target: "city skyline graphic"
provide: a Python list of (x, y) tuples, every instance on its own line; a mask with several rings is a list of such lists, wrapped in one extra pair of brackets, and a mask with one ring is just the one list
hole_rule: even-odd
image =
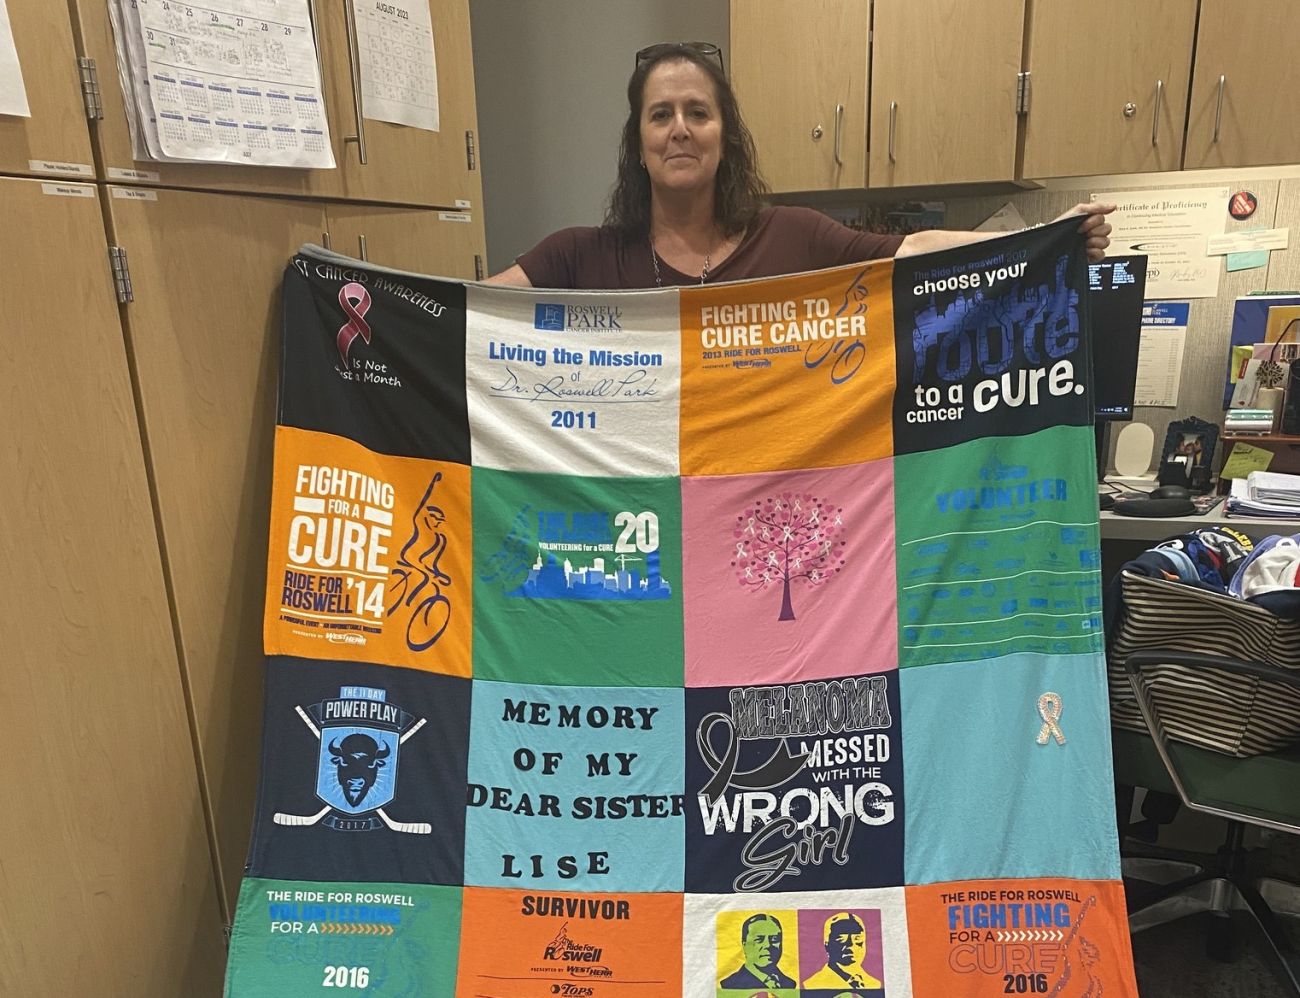
[[(667, 599), (672, 597), (672, 585), (661, 576), (659, 550), (650, 551), (644, 555), (618, 554), (607, 559), (619, 565), (612, 571), (607, 570), (605, 557), (595, 552), (558, 552), (539, 549), (539, 553), (523, 584), (506, 594), (515, 597), (542, 599), (642, 601)], [(573, 555), (589, 557), (589, 563), (575, 565)], [(628, 567), (643, 560), (645, 569)], [(568, 554), (562, 561), (558, 554)]]

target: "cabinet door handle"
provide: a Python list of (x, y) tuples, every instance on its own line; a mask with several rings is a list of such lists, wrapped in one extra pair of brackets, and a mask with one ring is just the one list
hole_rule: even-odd
[(344, 137), (345, 143), (355, 143), (358, 148), (359, 161), (363, 165), (367, 165), (366, 141), (364, 128), (358, 42), (355, 21), (356, 13), (354, 0), (345, 0), (345, 11), (347, 38), (354, 112), (357, 135)]
[(1159, 121), (1162, 108), (1163, 88), (1164, 90), (1163, 80), (1158, 80), (1154, 105), (1153, 124), (1152, 131), (1151, 144), (1156, 146), (1158, 131)]
[(1217, 143), (1220, 139), (1222, 113), (1226, 81), (1226, 75), (1220, 75), (1218, 83), (1214, 131), (1213, 136), (1213, 142)]
[(896, 101), (891, 101), (889, 111), (888, 153), (888, 158), (890, 162), (896, 162), (895, 149), (896, 115), (898, 105)]
[(844, 104), (837, 104), (835, 114), (834, 158), (836, 166), (843, 166), (842, 153), (842, 123), (844, 108)]
[(368, 256), (367, 239), (365, 234), (359, 234), (358, 238), (359, 244), (359, 258), (363, 261), (368, 261)]

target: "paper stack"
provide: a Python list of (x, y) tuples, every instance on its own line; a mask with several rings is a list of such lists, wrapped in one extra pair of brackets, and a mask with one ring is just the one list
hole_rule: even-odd
[(1250, 516), (1279, 519), (1293, 518), (1300, 519), (1300, 476), (1261, 471), (1254, 471), (1245, 477), (1233, 480), (1231, 492), (1227, 500), (1226, 509), (1229, 515)]
[(206, 0), (202, 7), (175, 0), (108, 0), (135, 159), (169, 162), (215, 162), (305, 168), (335, 167), (324, 106), (319, 65), (308, 0)]

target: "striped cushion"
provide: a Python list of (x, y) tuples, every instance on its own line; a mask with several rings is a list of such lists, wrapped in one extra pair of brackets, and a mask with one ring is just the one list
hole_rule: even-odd
[[(1142, 649), (1165, 649), (1265, 662), (1300, 671), (1300, 624), (1279, 618), (1254, 604), (1176, 583), (1125, 573), (1122, 578), (1124, 616), (1108, 643), (1108, 674), (1113, 725), (1130, 731), (1147, 731), (1122, 664), (1129, 654)], [(1274, 751), (1300, 739), (1300, 691), (1275, 683), (1213, 669), (1193, 669), (1170, 664), (1144, 670), (1158, 714), (1169, 738), (1241, 758)]]

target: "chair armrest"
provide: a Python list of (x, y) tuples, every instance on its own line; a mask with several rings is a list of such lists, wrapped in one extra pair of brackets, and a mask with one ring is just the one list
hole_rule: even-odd
[(1170, 665), (1178, 665), (1192, 670), (1213, 669), (1240, 676), (1281, 683), (1300, 692), (1300, 670), (1290, 670), (1268, 663), (1172, 650), (1144, 649), (1126, 656), (1124, 667), (1139, 708), (1160, 758), (1174, 785), (1183, 804), (1192, 810), (1236, 821), (1243, 821), (1266, 828), (1300, 834), (1300, 825), (1273, 817), (1230, 810), (1216, 804), (1198, 801), (1192, 796), (1188, 783), (1171, 750), (1170, 741), (1143, 673), (1143, 668)]
[(1266, 662), (1233, 659), (1224, 657), (1172, 650), (1144, 649), (1132, 653), (1124, 660), (1124, 666), (1131, 678), (1139, 677), (1144, 667), (1163, 665), (1179, 665), (1195, 669), (1217, 669), (1235, 674), (1282, 683), (1300, 691), (1300, 670), (1285, 669)]

